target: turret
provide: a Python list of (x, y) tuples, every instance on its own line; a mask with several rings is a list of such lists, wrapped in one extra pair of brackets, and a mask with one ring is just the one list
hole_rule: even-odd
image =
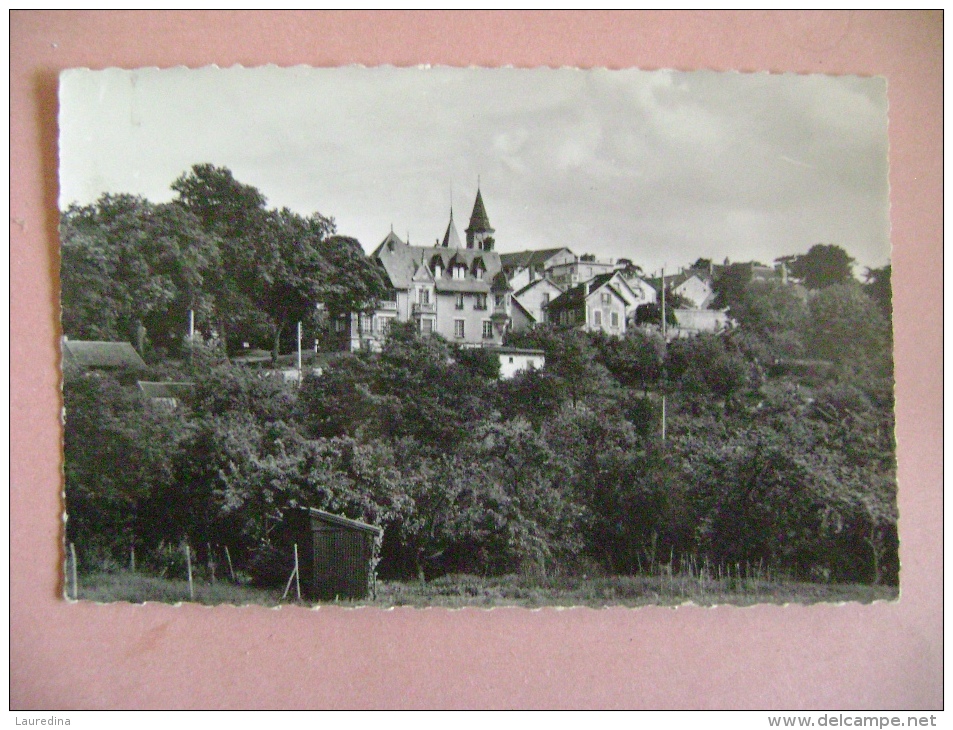
[(492, 250), (495, 242), (492, 235), (495, 231), (490, 225), (479, 187), (469, 225), (466, 230), (466, 245), (467, 249)]

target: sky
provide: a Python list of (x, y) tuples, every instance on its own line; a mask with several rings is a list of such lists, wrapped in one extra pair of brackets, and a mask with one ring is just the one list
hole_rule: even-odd
[(698, 259), (771, 262), (779, 256), (803, 253), (816, 243), (836, 243), (857, 261), (856, 274), (890, 260), (886, 81), (881, 77), (623, 70), (348, 67), (319, 69), (268, 67), (248, 68), (69, 70), (60, 80), (60, 206), (92, 203), (104, 193), (133, 193), (158, 203), (172, 199), (171, 182), (200, 162), (229, 168), (240, 182), (258, 187), (271, 206), (334, 217), (339, 233), (356, 237), (369, 252), (392, 230), (415, 245), (429, 245), (444, 235), (451, 207), (461, 236), (468, 222), (479, 183), (499, 252), (566, 246), (578, 254), (630, 259), (648, 272), (688, 266)]

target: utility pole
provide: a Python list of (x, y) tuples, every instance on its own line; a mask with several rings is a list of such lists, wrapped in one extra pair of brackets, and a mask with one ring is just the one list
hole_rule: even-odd
[(297, 324), (297, 360), (298, 380), (298, 384), (300, 388), (302, 377), (302, 324), (299, 320)]
[(190, 366), (194, 366), (194, 344), (195, 322), (194, 309), (189, 309), (189, 362)]

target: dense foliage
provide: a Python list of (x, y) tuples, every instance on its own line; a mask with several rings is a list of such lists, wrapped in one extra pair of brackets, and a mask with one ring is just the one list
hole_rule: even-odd
[[(72, 206), (63, 216), (63, 323), (71, 338), (131, 340), (150, 362), (151, 374), (111, 373), (67, 368), (64, 373), (67, 538), (103, 565), (126, 560), (132, 547), (158, 565), (173, 545), (227, 546), (237, 571), (260, 572), (272, 528), (291, 507), (312, 506), (385, 527), (379, 570), (382, 576), (429, 579), (452, 573), (535, 576), (625, 574), (663, 570), (739, 571), (738, 565), (809, 580), (898, 582), (889, 283), (889, 268), (872, 272), (867, 286), (841, 275), (845, 263), (836, 251), (812, 249), (797, 265), (821, 274), (817, 290), (745, 278), (737, 267), (718, 293), (738, 325), (726, 333), (665, 342), (653, 327), (632, 330), (623, 339), (551, 327), (509, 336), (508, 344), (544, 350), (547, 367), (500, 381), (498, 360), (484, 350), (462, 350), (437, 336), (421, 337), (411, 324), (392, 326), (381, 351), (329, 358), (320, 374), (287, 384), (277, 370), (254, 370), (227, 359), (236, 339), (266, 343), (278, 352), (294, 323), (312, 317), (317, 300), (333, 312), (360, 311), (383, 294), (383, 283), (354, 240), (335, 235), (333, 220), (267, 209), (263, 195), (222, 170), (203, 164), (175, 182), (176, 201), (158, 206), (130, 196), (106, 196), (90, 207)], [(172, 409), (139, 396), (136, 378), (194, 381), (192, 393)], [(198, 312), (202, 336), (185, 359), (179, 349), (188, 310)]]
[[(744, 566), (815, 580), (896, 582), (897, 571), (892, 403), (888, 361), (874, 368), (876, 353), (852, 349), (864, 363), (842, 356), (820, 376), (770, 375), (756, 360), (770, 345), (739, 329), (727, 337), (704, 336), (663, 345), (657, 336), (635, 332), (620, 340), (568, 330), (537, 330), (512, 340), (545, 349), (551, 367), (500, 381), (490, 364), (435, 337), (421, 338), (412, 327), (397, 326), (380, 353), (342, 356), (300, 386), (207, 355), (189, 403), (172, 410), (157, 408), (134, 396), (112, 375), (67, 371), (65, 387), (68, 537), (86, 550), (120, 559), (133, 541), (144, 549), (179, 543), (228, 545), (238, 566), (249, 569), (275, 521), (291, 506), (313, 506), (385, 526), (381, 576), (430, 578), (449, 573), (554, 575), (580, 573), (632, 574), (691, 561), (693, 565)], [(812, 306), (853, 322), (856, 289)], [(660, 395), (667, 393), (667, 440), (660, 440)]]

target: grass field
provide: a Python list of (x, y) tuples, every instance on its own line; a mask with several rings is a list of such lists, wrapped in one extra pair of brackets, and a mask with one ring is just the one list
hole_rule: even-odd
[[(704, 579), (688, 576), (615, 576), (594, 578), (572, 577), (536, 579), (512, 575), (488, 578), (469, 575), (450, 575), (422, 584), (418, 582), (378, 582), (376, 599), (334, 602), (340, 605), (400, 606), (479, 607), (514, 606), (534, 608), (548, 606), (582, 606), (593, 607), (697, 604), (702, 605), (739, 605), (801, 603), (871, 602), (897, 600), (899, 593), (897, 587), (811, 583), (741, 578)], [(100, 602), (156, 602), (169, 603), (190, 602), (188, 582), (123, 571), (115, 573), (97, 573), (80, 577), (79, 599)], [(280, 601), (281, 591), (267, 591), (220, 581), (214, 584), (195, 582), (193, 602), (210, 605), (218, 604), (275, 606), (296, 603), (292, 600)]]

